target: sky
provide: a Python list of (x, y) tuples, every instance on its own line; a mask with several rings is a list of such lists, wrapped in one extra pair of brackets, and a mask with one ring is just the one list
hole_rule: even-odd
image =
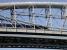
[(42, 1), (46, 2), (44, 1), (49, 2), (67, 2), (67, 0), (0, 0), (0, 2), (13, 2), (11, 1), (16, 2), (22, 2), (20, 1), (25, 2), (38, 1), (36, 2), (40, 1), (38, 2), (44, 2)]
[[(0, 50), (50, 50), (48, 49), (37, 49), (33, 48), (35, 49), (31, 48), (0, 48)], [(1, 4), (3, 2), (22, 2), (20, 1), (25, 2), (33, 2), (33, 0), (4, 0), (0, 0)], [(67, 2), (67, 0), (34, 0), (36, 2), (44, 2), (42, 1), (47, 2)], [(58, 49), (49, 49), (52, 50), (60, 50)]]

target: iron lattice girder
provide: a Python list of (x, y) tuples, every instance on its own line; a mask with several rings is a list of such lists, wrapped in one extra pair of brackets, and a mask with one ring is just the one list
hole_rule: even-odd
[[(62, 10), (65, 9), (66, 6), (67, 4), (66, 3), (58, 3), (58, 2), (15, 2), (15, 3), (0, 3), (0, 7), (3, 11), (4, 9), (9, 9), (11, 11), (11, 17), (12, 19), (10, 20), (10, 24), (9, 25), (12, 25), (12, 27), (14, 27), (17, 28), (17, 24), (19, 24), (20, 25), (20, 27), (24, 27), (25, 28), (25, 27), (27, 28), (26, 26), (28, 26), (29, 27), (29, 25), (26, 25), (26, 24), (30, 24), (30, 27), (36, 29), (36, 27), (39, 27), (38, 25), (37, 26), (35, 25), (36, 24), (35, 17), (39, 17), (40, 16), (41, 17), (42, 15), (38, 15), (36, 16), (35, 13), (32, 13), (32, 10), (34, 12), (34, 10), (35, 8), (44, 8), (44, 9), (47, 8), (48, 10), (46, 11), (47, 13), (46, 13), (46, 17), (45, 18), (48, 18), (48, 20), (47, 20), (47, 24), (44, 24), (47, 25), (47, 27), (44, 27), (42, 26), (40, 27), (41, 28), (43, 27), (43, 30), (44, 28), (48, 28), (50, 30), (55, 28), (52, 27), (52, 22), (50, 22), (51, 20), (53, 18), (53, 19), (56, 19), (56, 18), (53, 17), (50, 17), (50, 14), (49, 17), (47, 17), (47, 15), (49, 14), (49, 12), (51, 12), (51, 8), (59, 8), (62, 9)], [(32, 17), (30, 20), (31, 22), (29, 23), (29, 22), (25, 22), (17, 19), (17, 15), (19, 16), (29, 16), (29, 18)], [(16, 11), (17, 9), (28, 8), (29, 9), (29, 14), (17, 14), (17, 12)], [(23, 26), (23, 24), (19, 24), (19, 22), (21, 23), (22, 22), (22, 23), (25, 23), (25, 25)], [(5, 19), (1, 19), (2, 21), (5, 21)], [(61, 31), (63, 31), (63, 28), (61, 28)], [(5, 24), (6, 26), (5, 27), (9, 24)], [(57, 30), (60, 30), (60, 28), (57, 29)], [(57, 19), (61, 19), (61, 18), (57, 18)], [(33, 26), (31, 26), (31, 23)], [(8, 22), (9, 20), (7, 19)], [(45, 14), (43, 16), (45, 16)], [(50, 13), (51, 14), (51, 13)], [(53, 16), (53, 15), (52, 16)], [(33, 16), (33, 17), (32, 16)], [(64, 18), (63, 18), (64, 19)]]
[(23, 38), (17, 37), (5, 37), (1, 36), (0, 39), (0, 47), (3, 48), (18, 48), (16, 47), (21, 48), (50, 48), (48, 49), (53, 48), (67, 48), (66, 46), (67, 44), (67, 40), (61, 40), (53, 39), (49, 39), (45, 38), (47, 39), (41, 38), (27, 38), (21, 37)]

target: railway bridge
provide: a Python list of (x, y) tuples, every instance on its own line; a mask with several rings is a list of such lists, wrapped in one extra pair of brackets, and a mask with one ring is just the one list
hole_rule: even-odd
[(0, 3), (0, 47), (3, 48), (18, 48), (16, 47), (21, 48), (47, 48), (51, 49), (49, 48), (58, 49), (62, 49), (67, 48), (67, 3), (62, 2), (58, 3), (60, 2), (10, 2), (8, 3)]

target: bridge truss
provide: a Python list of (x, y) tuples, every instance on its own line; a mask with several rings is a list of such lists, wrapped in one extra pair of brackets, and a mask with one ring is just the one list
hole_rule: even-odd
[[(44, 2), (42, 3), (38, 2), (40, 3), (34, 2), (33, 3), (29, 2), (27, 3), (26, 1), (25, 3), (23, 2), (19, 3), (19, 2), (16, 3), (1, 3), (0, 8), (0, 23), (1, 29), (0, 30), (3, 31), (8, 31), (12, 32), (10, 31), (15, 32), (22, 32), (26, 31), (24, 32), (28, 32), (28, 30), (30, 30), (29, 33), (32, 29), (32, 32), (36, 32), (40, 33), (38, 32), (45, 33), (52, 33), (53, 31), (53, 35), (55, 33), (62, 34), (66, 34), (67, 28), (66, 24), (67, 25), (66, 17), (67, 19), (66, 15), (67, 17), (66, 12), (67, 14), (67, 8), (65, 4), (63, 3), (59, 3), (61, 4), (57, 3), (53, 4), (55, 3)], [(25, 30), (23, 31), (21, 30)]]
[[(1, 40), (3, 41), (0, 41), (1, 43), (0, 42), (1, 47), (31, 47), (36, 48), (34, 47), (39, 48), (46, 48), (46, 47), (50, 48), (54, 47), (54, 48), (58, 47), (56, 48), (67, 48), (66, 45), (67, 43), (67, 35), (66, 37), (67, 33), (67, 3), (50, 2), (15, 2), (17, 3), (11, 2), (13, 3), (0, 3), (0, 36)], [(17, 41), (21, 40), (20, 39), (22, 39), (22, 41), (17, 43)], [(27, 39), (31, 40), (30, 41), (26, 40), (25, 41), (24, 38)], [(15, 41), (13, 41), (17, 39), (15, 38), (19, 39), (19, 40)], [(12, 41), (12, 43), (10, 39), (14, 39)], [(29, 44), (30, 43), (26, 44), (28, 42), (29, 42), (31, 43)], [(37, 41), (41, 41), (41, 43), (39, 42)], [(3, 40), (1, 39), (4, 39), (4, 42)], [(9, 39), (7, 40), (5, 40), (5, 39)], [(54, 43), (54, 44), (51, 43), (55, 42)], [(23, 41), (25, 42), (24, 44)], [(61, 41), (60, 43), (58, 42)], [(48, 47), (51, 46), (53, 47)], [(11, 31), (11, 35), (10, 33)], [(65, 46), (63, 46), (64, 44)], [(58, 36), (59, 35), (61, 36)]]

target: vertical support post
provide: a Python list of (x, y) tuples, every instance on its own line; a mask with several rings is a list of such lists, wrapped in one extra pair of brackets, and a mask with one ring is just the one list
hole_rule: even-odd
[(16, 15), (15, 8), (15, 4), (14, 6), (14, 15), (15, 25), (15, 29), (16, 27)]
[(14, 29), (15, 28), (16, 30), (16, 14), (15, 10), (15, 6), (14, 4), (13, 9), (10, 9), (11, 13), (11, 21)]
[[(61, 12), (61, 20), (62, 20), (64, 16), (63, 17), (64, 13), (64, 8), (62, 8), (64, 7), (60, 8)], [(60, 29), (61, 35), (62, 33), (62, 29), (63, 31), (64, 24), (63, 24)], [(64, 21), (64, 23), (65, 23), (65, 22)]]
[(14, 28), (14, 9), (10, 9), (11, 16), (11, 20), (13, 28)]
[(13, 9), (10, 9), (11, 13), (11, 21), (14, 29), (15, 27), (16, 29), (16, 14), (15, 10), (15, 6), (14, 4)]
[(51, 6), (47, 7), (50, 9), (47, 10), (50, 10), (46, 12), (48, 12), (47, 16), (48, 20), (47, 23), (47, 27), (52, 27), (52, 20), (51, 16), (52, 18), (51, 11)]
[(52, 31), (52, 19), (51, 8), (51, 4), (49, 7), (49, 14), (50, 22), (49, 23)]
[(32, 14), (32, 8), (29, 8), (29, 22), (31, 26), (32, 20), (31, 16)]
[(46, 13), (46, 17), (48, 21), (47, 22), (47, 27), (49, 27), (49, 9), (47, 8), (45, 12)]
[(63, 15), (64, 20), (61, 30), (60, 28), (61, 31), (61, 35), (62, 33), (63, 28), (64, 30), (65, 23), (67, 19), (67, 5), (64, 10), (62, 15)]
[(45, 18), (49, 17), (48, 16), (48, 10), (49, 12), (48, 8), (45, 8)]
[(66, 19), (67, 15), (67, 7), (66, 5), (65, 10), (64, 16)]
[(49, 7), (49, 14), (51, 17), (51, 4)]
[(47, 8), (45, 8), (45, 18), (48, 20), (46, 26), (47, 28), (49, 24), (48, 25), (49, 19), (48, 15), (49, 9)]
[(63, 9), (61, 7), (61, 18), (62, 20), (63, 13)]
[(33, 8), (32, 13), (33, 19), (34, 29), (35, 31), (35, 15), (34, 10), (34, 6), (31, 8)]

